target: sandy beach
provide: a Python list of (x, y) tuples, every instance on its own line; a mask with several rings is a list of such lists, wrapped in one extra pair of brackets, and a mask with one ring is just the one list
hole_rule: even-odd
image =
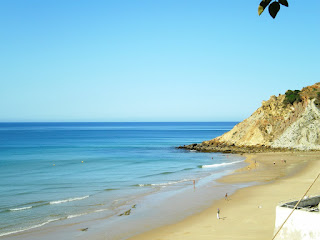
[[(276, 205), (287, 200), (298, 199), (302, 196), (319, 173), (320, 165), (320, 156), (319, 152), (297, 152), (293, 153), (270, 153), (246, 154), (248, 166), (218, 180), (225, 183), (257, 182), (258, 185), (240, 189), (230, 196), (228, 196), (228, 200), (222, 199), (215, 201), (211, 207), (200, 213), (187, 218), (178, 223), (161, 227), (136, 236), (129, 239), (136, 240), (152, 239), (159, 240), (164, 239), (169, 240), (204, 239), (270, 239), (273, 237)], [(320, 194), (320, 180), (318, 180), (308, 193), (309, 196)], [(217, 219), (217, 209), (220, 208), (220, 220)]]

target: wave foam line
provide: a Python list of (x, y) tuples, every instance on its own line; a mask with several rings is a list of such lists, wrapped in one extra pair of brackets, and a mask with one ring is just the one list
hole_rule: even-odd
[(136, 186), (142, 187), (147, 186), (166, 186), (180, 183), (184, 182), (193, 181), (192, 179), (182, 179), (184, 180), (176, 181), (168, 182), (164, 183), (152, 184), (137, 184)]
[(77, 201), (85, 199), (89, 197), (89, 195), (88, 195), (81, 197), (71, 198), (63, 200), (51, 201), (50, 204), (59, 204), (67, 202)]
[(153, 186), (150, 184), (135, 184), (137, 185), (132, 185), (135, 186), (141, 187), (148, 186)]
[(18, 230), (10, 232), (4, 233), (0, 233), (0, 237), (9, 235), (22, 232), (25, 231), (36, 228), (43, 226), (51, 222), (56, 221), (61, 219), (59, 218), (55, 219), (49, 219), (48, 221), (32, 226), (28, 228)]
[(86, 215), (86, 213), (81, 213), (83, 214), (79, 214), (71, 215), (67, 216), (67, 219), (69, 219), (81, 216)]
[(24, 207), (18, 208), (8, 209), (11, 211), (18, 211), (30, 209), (33, 207), (31, 206), (27, 206), (29, 207)]
[(104, 209), (100, 209), (93, 211), (96, 212), (101, 212), (109, 210), (108, 208)]
[(206, 165), (202, 165), (201, 168), (215, 168), (223, 166), (230, 165), (241, 162), (243, 161), (234, 161), (236, 162), (222, 163), (218, 164)]

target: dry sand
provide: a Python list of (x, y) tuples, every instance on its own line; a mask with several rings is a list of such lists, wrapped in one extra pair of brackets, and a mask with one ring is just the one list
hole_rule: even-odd
[[(270, 240), (273, 236), (275, 219), (275, 211), (276, 205), (287, 200), (298, 199), (302, 196), (320, 172), (320, 152), (313, 152), (307, 153), (302, 152), (298, 153), (270, 153), (252, 154), (246, 155), (249, 166), (219, 180), (226, 183), (245, 182), (257, 181), (260, 185), (240, 189), (230, 196), (228, 200), (222, 199), (216, 202), (208, 209), (200, 213), (187, 218), (179, 223), (158, 228), (131, 238), (133, 240), (158, 240), (162, 239), (169, 240), (186, 240), (217, 239), (221, 240), (226, 239), (230, 240), (235, 239), (257, 239), (261, 240), (266, 239)], [(320, 194), (320, 180), (319, 178), (308, 194), (309, 196)], [(217, 208), (220, 208), (220, 220), (217, 219)], [(285, 164), (282, 160), (286, 160)]]

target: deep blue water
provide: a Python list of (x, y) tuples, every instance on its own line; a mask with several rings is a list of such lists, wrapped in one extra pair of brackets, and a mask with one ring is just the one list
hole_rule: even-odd
[[(198, 181), (217, 172), (226, 171), (236, 167), (238, 162), (220, 153), (199, 153), (176, 149), (176, 146), (193, 143), (197, 143), (214, 138), (231, 129), (237, 123), (229, 122), (215, 122), (211, 123), (0, 123), (0, 236), (13, 232), (17, 232), (43, 225), (52, 221), (57, 221), (99, 211), (104, 211), (110, 215), (118, 214), (120, 207), (134, 199), (140, 198), (145, 195), (190, 186), (190, 182), (194, 179)], [(208, 169), (200, 167), (204, 165), (209, 165)]]

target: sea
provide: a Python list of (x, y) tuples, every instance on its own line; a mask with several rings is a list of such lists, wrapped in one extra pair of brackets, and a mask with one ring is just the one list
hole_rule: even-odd
[[(203, 206), (210, 205), (215, 198), (222, 197), (226, 191), (233, 191), (237, 189), (224, 188), (218, 193), (212, 190), (223, 187), (215, 180), (245, 165), (243, 156), (229, 154), (196, 152), (176, 148), (177, 146), (200, 142), (214, 138), (232, 129), (237, 122), (93, 122), (87, 123), (77, 122), (28, 123), (0, 123), (0, 237), (14, 235), (53, 224), (62, 223), (71, 219), (75, 220), (98, 213), (102, 216), (105, 222), (126, 219), (127, 215), (138, 216), (142, 219), (148, 219), (148, 212), (152, 221), (147, 220), (151, 227), (160, 224), (156, 221), (166, 224), (171, 215), (182, 218), (199, 210)], [(163, 218), (153, 217), (165, 214), (169, 216)], [(169, 200), (173, 203), (169, 206), (164, 203)], [(192, 193), (199, 198), (194, 199)]]

